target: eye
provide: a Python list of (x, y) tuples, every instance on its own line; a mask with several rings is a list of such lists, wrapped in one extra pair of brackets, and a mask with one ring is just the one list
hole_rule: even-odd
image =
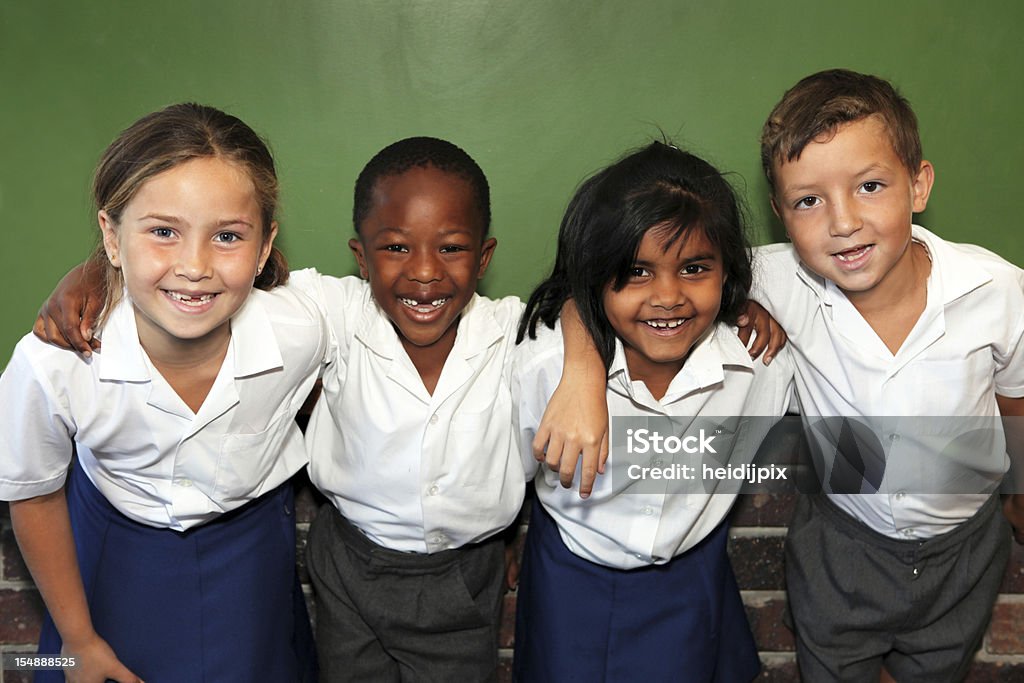
[(641, 279), (651, 275), (647, 269), (640, 266), (633, 266), (628, 270), (628, 275), (629, 279), (634, 280)]
[(468, 251), (468, 248), (462, 245), (454, 244), (446, 245), (440, 249), (441, 253), (457, 253), (461, 252)]
[(684, 266), (681, 272), (686, 275), (698, 275), (710, 271), (710, 268), (704, 264), (692, 263)]
[(236, 242), (242, 240), (241, 236), (236, 233), (232, 232), (220, 232), (215, 237), (215, 241), (228, 244)]
[(797, 209), (802, 209), (811, 208), (815, 206), (820, 202), (819, 198), (812, 196), (809, 196), (798, 199), (794, 206)]
[(381, 249), (384, 251), (394, 253), (403, 253), (408, 251), (405, 245), (397, 244), (390, 244), (384, 245)]
[(150, 233), (159, 238), (166, 239), (173, 237), (173, 230), (169, 228), (165, 227), (159, 227), (151, 229)]
[(861, 187), (865, 193), (875, 193), (879, 191), (883, 188), (883, 184), (877, 181), (867, 181), (861, 185)]

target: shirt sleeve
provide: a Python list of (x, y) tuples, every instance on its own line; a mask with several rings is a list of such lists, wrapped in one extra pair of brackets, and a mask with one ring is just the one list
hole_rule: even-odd
[(0, 500), (15, 501), (48, 494), (60, 489), (64, 482), (73, 452), (74, 425), (67, 406), (43, 372), (36, 367), (26, 349), (33, 344), (42, 344), (27, 336), (19, 344), (11, 361), (0, 378), (0, 458)]
[(328, 322), (331, 332), (331, 346), (337, 351), (336, 358), (343, 360), (347, 358), (352, 336), (363, 313), (365, 304), (369, 295), (369, 285), (362, 279), (354, 276), (336, 277), (322, 274), (311, 268), (291, 272), (289, 286), (293, 286), (313, 300)]

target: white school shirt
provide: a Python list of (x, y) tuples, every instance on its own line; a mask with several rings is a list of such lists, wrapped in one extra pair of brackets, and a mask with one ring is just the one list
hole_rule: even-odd
[(777, 244), (755, 249), (754, 287), (750, 298), (762, 302), (787, 331), (796, 362), (798, 399), (804, 416), (844, 416), (867, 419), (885, 453), (885, 475), (878, 493), (829, 494), (832, 501), (870, 528), (893, 538), (929, 538), (948, 532), (971, 517), (990, 496), (985, 493), (969, 493), (960, 488), (952, 493), (930, 493), (944, 490), (941, 473), (953, 463), (943, 461), (943, 446), (968, 431), (979, 437), (966, 451), (977, 454), (972, 466), (994, 486), (1006, 470), (1005, 440), (998, 430), (996, 395), (1024, 397), (1024, 271), (981, 247), (947, 242), (921, 227), (913, 226), (912, 237), (926, 248), (931, 260), (926, 307), (900, 349), (894, 356), (834, 282), (821, 278), (802, 265), (791, 245)]
[(366, 282), (356, 277), (338, 278), (323, 276), (311, 269), (292, 273), (292, 281), (322, 304), (334, 333), (335, 352), (323, 378), (323, 393), (311, 417), (306, 434), (311, 480), (347, 519), (376, 544), (398, 551), (432, 553), (480, 541), (507, 527), (517, 515), (524, 496), (525, 482), (512, 429), (510, 381), (511, 353), (523, 304), (514, 296), (494, 301), (475, 294), (459, 318), (456, 339), (433, 394), (429, 395), (389, 319), (377, 305)]
[[(620, 449), (613, 445), (604, 474), (598, 475), (589, 499), (579, 498), (579, 471), (570, 490), (560, 487), (558, 473), (537, 465), (531, 445), (546, 406), (561, 377), (564, 356), (560, 326), (552, 330), (540, 324), (536, 340), (527, 340), (516, 349), (513, 389), (517, 408), (518, 433), (524, 469), (534, 481), (538, 498), (556, 522), (564, 545), (578, 557), (609, 567), (627, 569), (665, 563), (696, 545), (724, 520), (736, 497), (735, 493), (684, 493), (672, 482), (664, 481), (660, 491), (656, 483), (631, 479), (625, 470), (641, 456), (616, 459)], [(729, 418), (744, 416), (779, 417), (785, 413), (792, 395), (793, 361), (784, 348), (768, 367), (752, 359), (731, 328), (719, 323), (696, 345), (660, 401), (654, 398), (643, 381), (631, 381), (621, 342), (617, 340), (615, 354), (608, 373), (607, 399), (610, 416), (663, 416)], [(745, 441), (755, 449), (775, 419), (757, 420)], [(651, 453), (648, 465), (661, 468), (672, 457)], [(614, 445), (622, 442), (621, 434), (611, 434)], [(719, 449), (719, 457), (729, 457)]]
[(297, 292), (279, 288), (271, 292), (254, 290), (230, 322), (232, 334), (224, 362), (202, 406), (195, 415), (158, 372), (139, 343), (134, 311), (126, 295), (114, 309), (101, 332), (103, 346), (89, 361), (27, 335), (18, 344), (0, 382), (0, 500), (19, 500), (51, 493), (63, 486), (74, 446), (85, 474), (116, 509), (131, 519), (150, 526), (182, 531), (211, 520), (275, 488), (306, 464), (305, 448), (294, 418), (317, 377), (331, 337), (315, 305)]

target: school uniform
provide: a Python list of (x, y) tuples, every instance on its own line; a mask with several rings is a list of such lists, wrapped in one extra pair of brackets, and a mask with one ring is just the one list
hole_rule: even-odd
[[(736, 681), (751, 680), (759, 670), (757, 653), (726, 551), (728, 514), (738, 489), (712, 480), (683, 485), (669, 480), (648, 481), (629, 474), (631, 466), (663, 467), (674, 459), (669, 453), (628, 454), (623, 434), (616, 433), (614, 418), (696, 418), (731, 427), (732, 441), (721, 435), (715, 464), (750, 462), (762, 438), (790, 403), (793, 366), (788, 353), (783, 349), (769, 367), (753, 362), (731, 328), (719, 323), (698, 342), (660, 401), (654, 398), (643, 381), (632, 381), (620, 340), (609, 369), (607, 399), (613, 421), (612, 448), (604, 474), (598, 477), (589, 499), (579, 499), (578, 484), (571, 489), (561, 488), (557, 473), (536, 465), (531, 447), (541, 416), (561, 374), (563, 362), (561, 330), (539, 329), (537, 339), (522, 344), (517, 351), (513, 393), (516, 398), (518, 431), (524, 468), (535, 476), (536, 497), (526, 541), (518, 594), (516, 630), (515, 679), (522, 681), (630, 681), (641, 680)], [(738, 421), (740, 416), (766, 416), (764, 420)], [(682, 458), (699, 465), (701, 457)]]
[(311, 271), (293, 272), (292, 281), (322, 304), (333, 330), (335, 354), (323, 378), (323, 393), (307, 428), (311, 480), (330, 500), (314, 522), (309, 539), (309, 567), (317, 598), (317, 638), (323, 676), (329, 680), (485, 680), (495, 676), (503, 549), (496, 534), (512, 523), (522, 504), (525, 482), (511, 425), (510, 358), (522, 305), (514, 296), (496, 301), (475, 295), (459, 317), (456, 340), (432, 395), (428, 393), (390, 321), (373, 300), (368, 283), (356, 278), (328, 278)]
[[(995, 396), (1024, 397), (1024, 272), (997, 256), (976, 246), (950, 243), (915, 225), (912, 238), (925, 247), (931, 262), (926, 307), (899, 350), (893, 355), (837, 286), (804, 268), (791, 246), (777, 245), (756, 249), (753, 299), (763, 303), (788, 332), (795, 359), (799, 406), (808, 424), (823, 496), (801, 498), (787, 541), (787, 579), (801, 669), (808, 680), (862, 680), (876, 676), (882, 662), (898, 680), (957, 680), (964, 675), (984, 633), (1009, 552), (1007, 526), (993, 494), (1008, 464)], [(850, 469), (842, 448), (828, 435), (821, 418), (843, 418), (860, 430), (857, 457), (868, 453), (871, 467)], [(859, 483), (846, 475), (871, 470)]]
[[(66, 484), (69, 510), (80, 568), (94, 626), (126, 666), (147, 681), (203, 681), (302, 680), (309, 675), (309, 628), (295, 574), (292, 494), (287, 479), (306, 464), (305, 448), (293, 418), (317, 378), (330, 338), (317, 309), (300, 294), (279, 288), (273, 292), (254, 291), (231, 321), (232, 335), (223, 365), (199, 413), (193, 413), (158, 372), (139, 343), (134, 311), (126, 296), (111, 313), (101, 332), (103, 347), (87, 361), (26, 335), (0, 379), (0, 500), (20, 500), (54, 492)], [(39, 652), (59, 653), (60, 639), (47, 618)]]

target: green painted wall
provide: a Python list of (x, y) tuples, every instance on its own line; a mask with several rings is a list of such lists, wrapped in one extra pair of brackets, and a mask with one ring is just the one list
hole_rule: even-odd
[(547, 2), (535, 0), (342, 0), (298, 3), (261, 0), (146, 2), (0, 0), (0, 202), (6, 238), (0, 251), (0, 363), (4, 363), (57, 278), (90, 251), (96, 229), (87, 189), (94, 162), (116, 133), (142, 114), (178, 100), (195, 100), (221, 107), (243, 118), (272, 142), (281, 171), (283, 186), (282, 242), (293, 264), (340, 274), (352, 271), (348, 249), (352, 186), (359, 168), (380, 147), (405, 135), (426, 134), (450, 138), (476, 156), (492, 182), (498, 253), (483, 290), (490, 294), (527, 294), (552, 261), (557, 224), (567, 198), (582, 177), (661, 130), (730, 171), (747, 195), (757, 242), (777, 238), (759, 168), (757, 140), (762, 120), (786, 88), (813, 71), (838, 65), (889, 77), (910, 98), (920, 116), (926, 155), (937, 167), (937, 186), (922, 222), (946, 237), (980, 243), (1024, 265), (1015, 195), (1024, 180), (1023, 122), (1024, 2), (865, 1), (841, 4), (816, 0), (743, 1), (641, 0), (634, 2)]

